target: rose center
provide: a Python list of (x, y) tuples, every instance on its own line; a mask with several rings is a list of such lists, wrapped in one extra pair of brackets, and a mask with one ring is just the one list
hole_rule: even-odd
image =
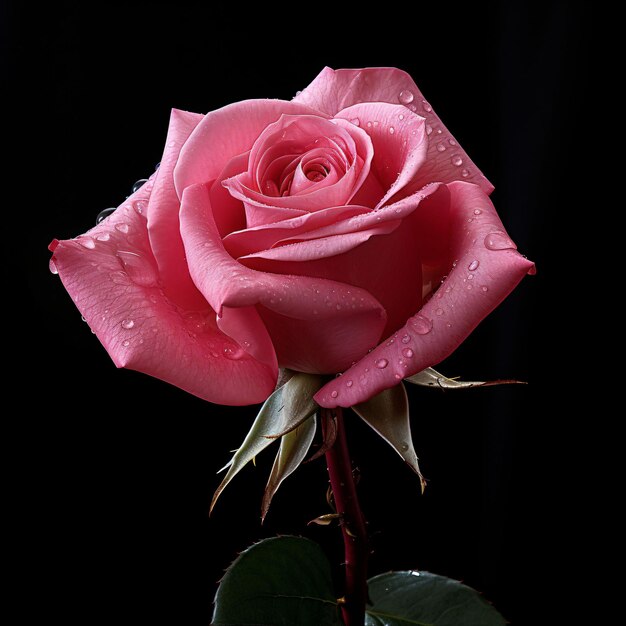
[(299, 148), (287, 142), (283, 145), (281, 150), (276, 146), (268, 152), (262, 160), (266, 165), (260, 188), (266, 195), (277, 197), (291, 196), (314, 191), (318, 188), (337, 182), (346, 172), (350, 164), (341, 141), (338, 137), (322, 137), (307, 145)]

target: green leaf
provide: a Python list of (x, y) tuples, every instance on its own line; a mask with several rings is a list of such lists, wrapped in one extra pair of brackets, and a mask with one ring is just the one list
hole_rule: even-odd
[(385, 390), (364, 403), (353, 406), (353, 410), (391, 446), (419, 476), (423, 492), (425, 482), (419, 468), (417, 456), (412, 442), (407, 394), (404, 387), (402, 383), (396, 386)]
[(330, 564), (319, 546), (306, 539), (290, 536), (263, 540), (244, 551), (228, 569), (220, 584), (215, 599), (215, 605), (212, 626), (341, 626), (337, 601), (333, 591)]
[(210, 510), (212, 510), (221, 493), (239, 471), (258, 454), (275, 440), (298, 427), (317, 410), (318, 406), (313, 399), (313, 395), (323, 386), (325, 379), (321, 376), (300, 373), (296, 373), (283, 385), (274, 392), (265, 402), (240, 448), (236, 452), (231, 460), (223, 469), (228, 468), (228, 472), (214, 494), (211, 504)]
[(465, 389), (477, 387), (492, 386), (506, 384), (525, 384), (524, 382), (510, 379), (506, 379), (490, 381), (462, 381), (449, 378), (438, 372), (432, 368), (427, 368), (414, 375), (405, 379), (406, 381), (417, 385), (438, 388), (445, 390), (452, 389)]
[(283, 481), (299, 467), (309, 450), (316, 432), (316, 419), (314, 414), (295, 429), (282, 437), (279, 449), (266, 487), (262, 504), (262, 520), (264, 520), (270, 506), (273, 497)]
[(371, 604), (367, 610), (365, 626), (505, 626), (506, 621), (478, 592), (452, 579), (427, 572), (407, 571), (385, 573), (369, 580), (369, 593)]

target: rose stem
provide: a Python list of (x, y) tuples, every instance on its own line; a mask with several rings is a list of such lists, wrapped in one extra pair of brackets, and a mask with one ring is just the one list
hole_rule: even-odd
[[(358, 499), (347, 442), (342, 409), (338, 407), (334, 409), (321, 409), (330, 419), (334, 413), (337, 429), (335, 444), (326, 452), (327, 467), (337, 513), (341, 516), (345, 556), (345, 604), (341, 604), (345, 626), (363, 626), (365, 619), (365, 607), (367, 596), (367, 564), (369, 553), (369, 548), (365, 520)], [(321, 419), (323, 426), (326, 420)]]

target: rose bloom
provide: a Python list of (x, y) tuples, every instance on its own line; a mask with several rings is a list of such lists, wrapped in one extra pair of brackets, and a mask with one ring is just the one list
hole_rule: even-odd
[(214, 403), (241, 405), (264, 401), (274, 390), (279, 366), (309, 373), (344, 374), (329, 381), (314, 398), (323, 406), (352, 406), (447, 357), (535, 266), (516, 251), (488, 197), (493, 188), (448, 131), (408, 74), (392, 67), (334, 71), (328, 67), (292, 101), (248, 99), (203, 115), (173, 109), (161, 164), (151, 179), (91, 231), (75, 239), (52, 242), (52, 268), (117, 366), (143, 371)]

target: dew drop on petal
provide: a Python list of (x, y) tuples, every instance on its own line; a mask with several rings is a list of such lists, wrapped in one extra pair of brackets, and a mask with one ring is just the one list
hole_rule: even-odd
[(398, 94), (398, 99), (400, 103), (405, 105), (409, 104), (414, 100), (414, 96), (412, 92), (409, 89), (400, 91), (399, 96)]
[(418, 314), (409, 319), (411, 324), (416, 333), (423, 335), (428, 334), (432, 329), (432, 320), (429, 319), (420, 314)]
[(346, 384), (346, 388), (347, 387), (349, 388), (353, 386), (353, 381), (351, 380), (347, 380)]
[(383, 369), (387, 367), (388, 365), (388, 360), (384, 358), (379, 358), (375, 363), (376, 367), (379, 369)]
[(509, 249), (516, 250), (517, 248), (514, 242), (510, 239), (506, 233), (500, 231), (496, 231), (487, 235), (484, 240), (484, 244), (487, 249), (496, 251)]
[(360, 126), (360, 122), (359, 118), (354, 118), (349, 121), (354, 125), (358, 127)]
[(437, 308), (435, 312), (436, 314), (436, 315), (440, 316), (443, 315), (444, 311), (442, 308)]
[(412, 358), (414, 354), (414, 352), (412, 349), (408, 348), (404, 348), (402, 351), (402, 355), (407, 358)]
[(442, 152), (444, 152), (446, 149), (445, 145), (442, 143), (441, 143), (437, 145), (437, 151)]
[(236, 345), (237, 346), (225, 346), (223, 349), (223, 353), (225, 357), (231, 360), (238, 360), (242, 358), (245, 354), (245, 352), (240, 346)]
[(461, 172), (461, 175), (465, 178), (467, 178), (468, 177), (470, 173), (468, 172), (470, 171), (465, 168), (463, 168)]
[(456, 166), (460, 166), (463, 164), (463, 160), (462, 159), (459, 155), (454, 155), (451, 160), (452, 164)]
[(51, 258), (49, 261), (49, 269), (52, 274), (56, 275), (58, 274), (58, 270), (55, 263), (53, 259)]
[(83, 247), (87, 249), (93, 250), (94, 249), (96, 245), (94, 241), (91, 237), (85, 236), (78, 239), (77, 238), (77, 242)]
[(480, 287), (483, 292), (487, 292), (488, 290), (488, 286), (484, 285)]
[(410, 342), (411, 338), (409, 334), (405, 334), (402, 338), (401, 340), (403, 344), (406, 344)]
[(129, 232), (129, 228), (128, 224), (121, 222), (115, 225), (115, 229), (119, 232), (126, 234)]
[(131, 319), (126, 319), (122, 321), (121, 325), (123, 328), (128, 330), (133, 328), (134, 326), (135, 325), (133, 320)]
[(130, 341), (129, 340), (125, 340), (122, 344), (124, 347), (128, 347), (130, 345)]
[(426, 100), (422, 100), (422, 105), (425, 111), (427, 112), (431, 112), (432, 111), (432, 107)]
[(470, 271), (474, 271), (478, 268), (480, 263), (479, 262), (478, 260), (474, 260), (469, 264), (468, 269)]
[(426, 125), (426, 133), (427, 135), (431, 135), (433, 131), (433, 129), (431, 125)]
[(474, 215), (480, 215), (482, 213), (481, 209), (475, 209), (474, 211)]
[(330, 394), (332, 398), (337, 398), (338, 396), (338, 391), (334, 390)]
[(143, 200), (139, 200), (133, 203), (133, 207), (136, 212), (141, 215), (145, 214), (146, 208), (147, 210), (148, 205), (147, 201)]
[(110, 240), (110, 234), (108, 233), (102, 233), (96, 236), (97, 241), (106, 242)]
[(394, 134), (395, 133), (395, 129), (392, 125), (390, 128), (389, 126), (389, 132), (390, 134)]

